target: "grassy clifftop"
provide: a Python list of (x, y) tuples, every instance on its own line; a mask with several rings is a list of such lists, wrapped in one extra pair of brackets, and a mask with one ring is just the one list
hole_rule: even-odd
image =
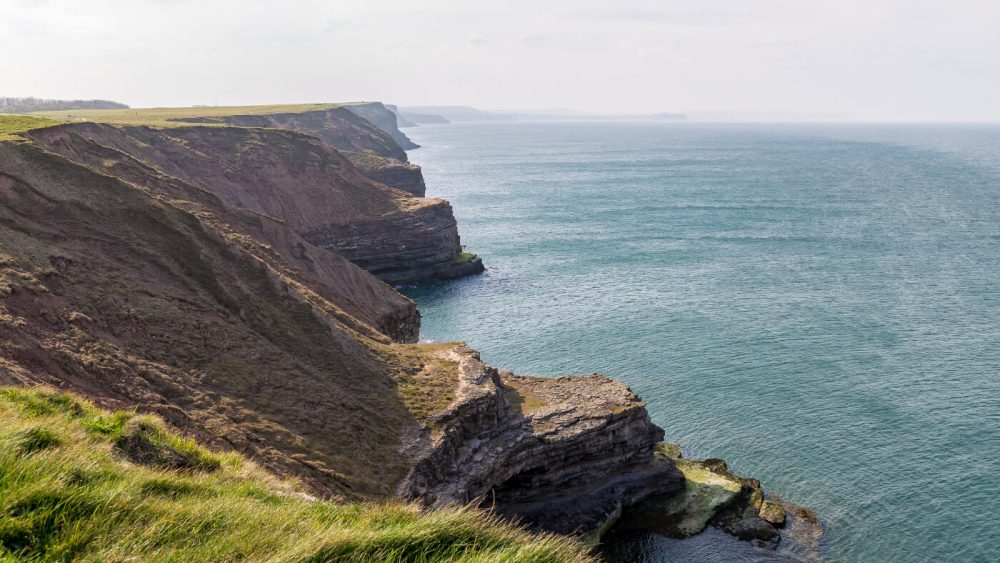
[(424, 511), (406, 504), (343, 504), (313, 500), (297, 492), (295, 484), (277, 480), (237, 454), (211, 452), (167, 430), (159, 419), (125, 411), (107, 412), (71, 395), (40, 389), (4, 388), (0, 390), (0, 560), (203, 561), (572, 561), (589, 559), (584, 550), (571, 540), (530, 534), (475, 511), (453, 510)]
[(0, 141), (7, 140), (16, 139), (15, 134), (25, 132), (33, 129), (57, 124), (58, 121), (33, 116), (17, 115), (0, 115)]
[(282, 113), (299, 113), (334, 109), (343, 105), (335, 103), (309, 103), (307, 104), (282, 104), (251, 106), (217, 106), (166, 108), (95, 109), (83, 109), (34, 113), (34, 115), (60, 121), (90, 121), (121, 124), (165, 126), (190, 125), (190, 123), (178, 123), (177, 120), (222, 117), (237, 115), (264, 115)]

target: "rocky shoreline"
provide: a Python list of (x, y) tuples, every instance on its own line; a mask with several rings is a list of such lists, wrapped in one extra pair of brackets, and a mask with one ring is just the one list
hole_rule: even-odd
[(684, 488), (675, 494), (651, 496), (628, 510), (616, 524), (616, 531), (649, 531), (669, 538), (680, 539), (689, 538), (702, 532), (711, 525), (734, 537), (764, 549), (775, 550), (782, 541), (794, 543), (795, 549), (811, 561), (821, 560), (819, 553), (819, 541), (823, 533), (819, 520), (811, 510), (764, 492), (758, 479), (739, 476), (731, 471), (724, 460), (713, 458), (702, 460), (684, 459), (679, 444), (663, 443), (657, 448), (656, 457), (672, 460), (684, 476)]
[[(397, 487), (396, 494), (405, 499), (419, 500), (430, 506), (473, 504), (540, 531), (577, 535), (596, 545), (604, 533), (613, 528), (617, 531), (648, 531), (673, 538), (688, 538), (712, 526), (761, 548), (774, 550), (783, 539), (803, 543), (801, 551), (815, 553), (823, 530), (812, 511), (765, 494), (758, 480), (733, 474), (722, 459), (690, 460), (682, 457), (679, 445), (663, 442), (664, 431), (652, 423), (642, 401), (626, 385), (600, 375), (549, 378), (519, 376), (487, 366), (473, 349), (462, 346), (442, 352), (456, 365), (461, 378), (455, 400), (405, 443), (404, 451), (415, 460), (410, 471)], [(784, 533), (789, 520), (795, 523), (795, 534)]]

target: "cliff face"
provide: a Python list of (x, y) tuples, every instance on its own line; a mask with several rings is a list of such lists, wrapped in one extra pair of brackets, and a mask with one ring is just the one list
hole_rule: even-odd
[[(86, 395), (103, 405), (148, 410), (215, 447), (240, 449), (277, 473), (297, 475), (317, 494), (359, 498), (399, 495), (433, 504), (465, 503), (490, 496), (500, 514), (524, 519), (546, 529), (569, 532), (595, 530), (637, 499), (678, 486), (672, 462), (656, 462), (651, 455), (663, 432), (651, 424), (641, 402), (625, 387), (601, 377), (553, 380), (500, 374), (463, 346), (398, 344), (415, 337), (418, 320), (413, 304), (353, 264), (298, 235), (290, 223), (227, 203), (226, 197), (263, 198), (239, 182), (241, 172), (255, 176), (258, 188), (284, 174), (281, 153), (300, 142), (317, 150), (296, 168), (307, 172), (295, 182), (275, 185), (274, 202), (304, 197), (298, 221), (314, 218), (305, 211), (322, 203), (299, 189), (315, 174), (338, 171), (338, 161), (325, 161), (325, 145), (301, 134), (271, 130), (185, 127), (166, 130), (81, 124), (34, 130), (30, 142), (0, 142), (0, 384), (44, 383)], [(379, 208), (385, 201), (354, 201), (356, 193), (325, 191), (332, 200)], [(226, 139), (250, 161), (229, 160)], [(264, 147), (270, 158), (250, 157), (255, 147)], [(417, 213), (433, 214), (434, 205), (421, 205)], [(227, 187), (208, 191), (201, 182)], [(211, 147), (215, 161), (203, 160)]]
[(316, 494), (347, 498), (403, 497), (435, 505), (474, 503), (541, 529), (563, 533), (600, 533), (623, 513), (670, 512), (663, 526), (676, 527), (673, 511), (702, 526), (712, 521), (735, 534), (774, 542), (778, 517), (755, 481), (718, 474), (734, 484), (733, 494), (707, 511), (678, 468), (704, 473), (703, 468), (659, 451), (664, 431), (652, 424), (642, 402), (626, 386), (600, 376), (556, 378), (521, 377), (486, 366), (474, 351), (457, 344), (416, 344), (420, 318), (413, 304), (352, 262), (388, 279), (447, 275), (483, 265), (462, 252), (448, 202), (413, 197), (363, 177), (345, 157), (314, 137), (287, 130), (217, 126), (127, 127), (82, 123), (31, 130), (21, 140), (0, 142), (0, 384), (46, 384), (83, 394), (106, 406), (151, 411), (216, 448), (240, 450), (277, 473), (296, 475)]
[(418, 197), (425, 197), (426, 189), (421, 168), (413, 164), (382, 156), (369, 152), (362, 153), (352, 152), (345, 152), (344, 154), (367, 178), (406, 192)]
[[(349, 158), (362, 173), (371, 179), (418, 196), (425, 194), (424, 182), (420, 168), (407, 162), (408, 158), (404, 148), (418, 148), (396, 128), (394, 115), (378, 103), (380, 110), (369, 104), (302, 112), (187, 118), (179, 118), (175, 121), (198, 123), (223, 123), (240, 127), (262, 127), (283, 129), (305, 133), (320, 139)], [(402, 144), (398, 143), (392, 134), (363, 117), (361, 113), (370, 113), (406, 141)], [(382, 112), (389, 113), (389, 118), (383, 116)]]
[[(433, 278), (456, 270), (455, 260), (463, 254), (452, 210), (446, 201), (414, 197), (371, 180), (359, 173), (349, 160), (316, 138), (292, 131), (235, 127), (184, 126), (159, 129), (144, 127), (123, 127), (86, 123), (35, 130), (29, 134), (32, 140), (47, 149), (111, 175), (118, 175), (117, 163), (123, 159), (133, 161), (220, 197), (227, 204), (282, 220), (307, 241), (340, 254), (391, 282)], [(481, 260), (471, 260), (482, 272)]]
[(396, 105), (388, 104), (383, 105), (396, 116), (396, 124), (399, 129), (407, 127), (414, 127), (418, 125), (410, 120), (403, 116)]
[(215, 196), (121, 155), (107, 165), (123, 177), (111, 176), (28, 143), (0, 142), (0, 357), (0, 384), (44, 383), (85, 394), (104, 405), (152, 411), (217, 448), (235, 448), (251, 455), (275, 472), (299, 476), (316, 492), (328, 495), (363, 496), (388, 494), (409, 463), (396, 449), (404, 431), (417, 423), (409, 394), (400, 390), (401, 381), (421, 365), (420, 346), (393, 344), (388, 333), (406, 341), (415, 337), (418, 317), (413, 304), (350, 262), (309, 244), (282, 223), (269, 217), (228, 208)]
[(396, 111), (388, 108), (380, 102), (363, 103), (349, 104), (344, 107), (363, 118), (391, 136), (402, 149), (409, 150), (420, 147), (411, 141), (404, 133), (399, 130), (400, 123)]
[[(386, 281), (400, 283), (414, 280), (451, 279), (484, 271), (479, 257), (464, 259), (454, 217), (450, 205), (444, 200), (433, 200), (434, 204), (424, 205), (416, 204), (402, 212), (394, 213), (373, 219), (335, 225), (327, 225), (320, 229), (302, 232), (303, 237), (316, 245), (333, 250)], [(400, 244), (400, 240), (409, 241), (409, 244)]]
[(652, 424), (642, 402), (626, 386), (601, 376), (549, 378), (521, 377), (483, 365), (476, 353), (466, 347), (449, 351), (460, 375), (455, 400), (446, 410), (432, 417), (432, 431), (411, 440), (407, 450), (416, 462), (396, 490), (402, 498), (422, 499), (431, 505), (478, 503), (510, 518), (516, 518), (540, 529), (561, 533), (588, 533), (601, 530), (619, 517), (623, 509), (649, 497), (679, 490), (684, 480), (672, 461), (654, 457), (654, 450), (663, 438), (663, 431)]

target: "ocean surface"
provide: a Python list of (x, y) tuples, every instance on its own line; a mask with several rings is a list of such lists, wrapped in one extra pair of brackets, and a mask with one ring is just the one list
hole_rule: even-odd
[[(760, 478), (766, 490), (815, 509), (825, 525), (822, 553), (830, 561), (1000, 561), (1000, 126), (498, 123), (427, 125), (405, 130), (422, 148), (410, 152), (411, 160), (423, 167), (429, 195), (451, 200), (465, 246), (481, 255), (490, 272), (477, 278), (404, 288), (423, 311), (423, 340), (466, 340), (492, 365), (524, 374), (550, 375), (600, 372), (626, 382), (644, 398), (655, 422), (692, 457), (722, 457), (738, 472)], [(605, 554), (618, 560), (759, 560), (766, 555), (717, 531), (683, 543), (655, 536), (615, 540)]]

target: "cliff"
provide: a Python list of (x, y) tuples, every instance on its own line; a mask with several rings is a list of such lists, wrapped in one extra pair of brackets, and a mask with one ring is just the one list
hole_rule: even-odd
[(379, 102), (370, 102), (368, 103), (354, 103), (344, 105), (347, 109), (363, 118), (391, 136), (396, 143), (403, 149), (408, 150), (419, 148), (417, 144), (413, 143), (404, 133), (399, 130), (399, 118), (396, 112)]
[(131, 180), (136, 169), (152, 169), (176, 180), (212, 193), (230, 205), (279, 219), (307, 241), (337, 253), (391, 282), (446, 278), (483, 271), (478, 257), (465, 261), (451, 206), (444, 200), (413, 197), (362, 176), (347, 158), (316, 138), (288, 130), (239, 127), (178, 126), (165, 128), (82, 123), (32, 130), (27, 136), (40, 146), (107, 174)]
[(475, 256), (462, 253), (449, 204), (440, 200), (417, 198), (366, 178), (344, 155), (316, 137), (292, 130), (212, 124), (167, 126), (34, 123), (0, 143), (0, 385), (44, 384), (82, 394), (102, 406), (151, 412), (216, 450), (234, 450), (253, 457), (273, 473), (297, 477), (315, 495), (339, 499), (383, 499), (394, 496), (435, 507), (474, 504), (541, 530), (598, 536), (623, 515), (627, 526), (644, 510), (663, 515), (663, 527), (691, 519), (759, 539), (771, 513), (755, 501), (759, 486), (731, 475), (741, 491), (692, 516), (686, 509), (704, 505), (687, 490), (696, 480), (688, 462), (662, 452), (663, 430), (653, 424), (640, 399), (625, 386), (601, 376), (544, 378), (518, 376), (486, 366), (475, 352), (461, 344), (416, 344), (420, 319), (414, 304), (368, 273), (390, 280), (440, 276), (482, 266)]
[(680, 490), (684, 479), (671, 460), (653, 458), (655, 449), (662, 439), (664, 431), (652, 424), (642, 402), (626, 386), (601, 376), (545, 378), (515, 376), (483, 364), (473, 350), (461, 347), (445, 351), (445, 357), (455, 363), (459, 376), (455, 399), (449, 407), (433, 416), (427, 432), (412, 439), (405, 447), (415, 461), (412, 469), (397, 487), (397, 494), (406, 499), (420, 499), (433, 506), (475, 503), (548, 532), (588, 534), (604, 529), (620, 516), (623, 509), (651, 496)]
[(417, 125), (417, 124), (409, 120), (403, 116), (396, 105), (388, 104), (383, 105), (396, 116), (396, 125), (399, 129), (407, 127), (413, 127)]
[[(300, 478), (317, 495), (372, 499), (394, 493), (432, 503), (464, 503), (494, 489), (504, 514), (538, 520), (537, 501), (561, 507), (568, 531), (602, 522), (622, 505), (655, 491), (653, 476), (676, 474), (667, 463), (652, 469), (652, 449), (662, 436), (632, 393), (607, 379), (580, 380), (588, 386), (499, 374), (462, 346), (397, 344), (415, 338), (418, 317), (412, 303), (349, 262), (299, 236), (291, 225), (265, 214), (235, 207), (197, 183), (230, 181), (234, 191), (242, 168), (266, 185), (263, 166), (221, 166), (231, 149), (265, 146), (272, 174), (282, 170), (282, 142), (311, 146), (311, 161), (298, 170), (339, 170), (324, 145), (299, 133), (257, 129), (181, 127), (165, 130), (78, 123), (30, 131), (31, 142), (0, 142), (0, 297), (0, 385), (41, 383), (81, 393), (106, 406), (142, 408), (218, 448), (232, 448), (257, 458), (267, 469)], [(218, 161), (212, 168), (198, 156), (210, 141)], [(579, 502), (574, 489), (600, 498), (599, 506)], [(309, 185), (307, 176), (284, 188)], [(618, 475), (611, 483), (603, 479), (606, 471)], [(128, 154), (142, 148), (144, 161)], [(367, 191), (390, 188), (362, 184)], [(585, 390), (592, 404), (579, 403)]]
[(419, 347), (394, 345), (391, 339), (412, 340), (419, 321), (413, 304), (350, 262), (309, 244), (282, 223), (264, 216), (230, 209), (209, 193), (130, 162), (127, 181), (94, 170), (27, 143), (0, 142), (0, 343), (0, 384), (43, 383), (88, 395), (106, 406), (135, 407), (157, 414), (215, 447), (235, 448), (260, 460), (269, 470), (300, 477), (312, 490), (328, 495), (385, 495), (407, 465), (392, 449), (413, 418), (397, 388), (400, 370), (419, 362)]
[[(417, 148), (395, 126), (394, 115), (378, 103), (379, 108), (392, 118), (391, 129), (405, 140), (403, 146), (398, 143), (392, 134), (363, 117), (360, 113), (381, 114), (372, 104), (360, 105), (338, 106), (306, 111), (283, 111), (277, 108), (274, 112), (239, 114), (239, 108), (234, 108), (234, 113), (225, 115), (186, 117), (172, 117), (171, 121), (197, 123), (223, 123), (240, 127), (262, 127), (283, 129), (305, 133), (323, 141), (349, 158), (362, 173), (371, 179), (418, 196), (425, 195), (425, 185), (420, 167), (407, 163), (408, 158), (404, 148)], [(382, 116), (381, 121), (389, 127), (388, 118)]]

